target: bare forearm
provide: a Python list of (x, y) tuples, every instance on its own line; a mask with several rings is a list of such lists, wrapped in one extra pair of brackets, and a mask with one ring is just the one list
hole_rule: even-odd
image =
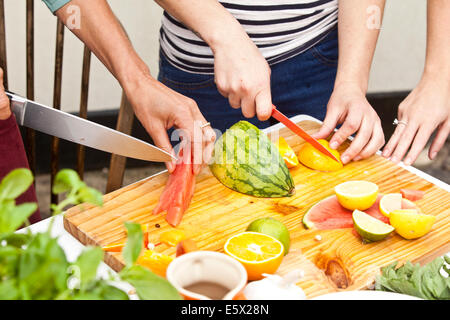
[(223, 45), (225, 41), (233, 42), (233, 37), (247, 38), (247, 34), (237, 20), (216, 0), (204, 0), (200, 1), (192, 0), (155, 0), (161, 7), (189, 28), (205, 41), (210, 46), (213, 51), (218, 47)]
[(80, 11), (79, 24), (79, 28), (75, 28), (71, 27), (71, 31), (86, 44), (89, 48), (118, 80), (124, 89), (137, 85), (139, 78), (149, 76), (149, 72), (148, 68), (135, 51), (124, 30), (115, 16), (108, 4), (105, 0), (73, 0), (57, 11), (56, 15), (67, 25), (72, 16), (73, 12), (67, 10), (69, 5), (74, 5), (79, 7)]
[(424, 76), (430, 76), (436, 79), (443, 79), (446, 83), (450, 83), (450, 1), (444, 0), (428, 0), (427, 27), (427, 50)]
[(378, 37), (380, 25), (377, 25), (377, 21), (381, 22), (385, 4), (385, 0), (339, 0), (339, 16), (338, 20), (339, 34), (339, 60), (338, 71), (336, 81), (337, 85), (343, 82), (353, 82), (359, 86), (365, 91), (367, 90), (370, 69)]

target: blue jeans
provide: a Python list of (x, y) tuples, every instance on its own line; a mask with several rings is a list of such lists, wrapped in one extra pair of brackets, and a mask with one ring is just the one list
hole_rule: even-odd
[[(309, 115), (321, 120), (325, 117), (327, 104), (333, 88), (337, 69), (338, 51), (337, 28), (335, 28), (323, 39), (317, 44), (301, 54), (287, 60), (271, 66), (271, 88), (273, 104), (288, 117), (292, 117), (301, 114)], [(246, 119), (242, 114), (241, 110), (231, 108), (227, 99), (220, 94), (215, 84), (213, 75), (195, 74), (183, 71), (171, 65), (161, 51), (160, 56), (160, 67), (158, 79), (164, 84), (174, 90), (196, 101), (201, 112), (214, 129), (219, 129), (222, 133), (235, 123), (241, 120), (246, 120), (262, 129), (278, 122), (272, 119), (262, 122), (255, 117), (251, 119)]]

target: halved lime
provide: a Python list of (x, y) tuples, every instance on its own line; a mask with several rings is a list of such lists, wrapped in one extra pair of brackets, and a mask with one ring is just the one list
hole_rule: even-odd
[(355, 209), (352, 215), (355, 229), (365, 241), (379, 241), (384, 239), (390, 235), (394, 230), (392, 226), (381, 221), (363, 212)]

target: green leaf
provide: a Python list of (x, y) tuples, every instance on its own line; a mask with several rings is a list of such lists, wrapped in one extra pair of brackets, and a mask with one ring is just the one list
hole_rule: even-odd
[(84, 186), (79, 189), (78, 194), (77, 193), (80, 202), (83, 203), (85, 202), (93, 204), (97, 206), (102, 206), (103, 204), (103, 197), (102, 193), (97, 190), (96, 189), (85, 186)]
[(37, 233), (33, 238), (21, 255), (17, 273), (17, 277), (19, 284), (20, 295), (21, 299), (44, 299), (46, 300), (53, 299), (67, 289), (67, 281), (69, 276), (68, 271), (69, 264), (67, 260), (64, 252), (58, 243), (57, 239), (51, 237), (49, 233)]
[(54, 180), (52, 191), (54, 194), (58, 194), (74, 190), (77, 190), (84, 185), (79, 176), (77, 172), (71, 169), (63, 169), (58, 172)]
[(16, 169), (12, 171), (5, 177), (3, 179), (0, 183), (0, 202), (3, 200), (14, 200), (23, 193), (30, 187), (33, 182), (33, 176), (30, 170), (23, 168), (19, 168), (21, 169)]
[(182, 298), (175, 288), (165, 279), (153, 273), (149, 270), (136, 264), (135, 266), (124, 268), (119, 274), (122, 280), (128, 282), (134, 287), (139, 298), (143, 300), (181, 300)]
[(405, 263), (402, 267), (395, 269), (397, 262), (382, 268), (382, 273), (376, 280), (375, 290), (379, 290), (395, 292), (415, 296), (424, 299), (432, 300), (439, 299), (450, 299), (450, 279), (441, 274), (441, 270), (445, 271), (444, 259), (440, 257), (421, 267), (419, 264), (414, 265), (409, 262)]
[(127, 230), (127, 240), (122, 252), (123, 257), (125, 261), (127, 267), (132, 266), (138, 259), (142, 249), (143, 243), (143, 233), (140, 224), (131, 222), (125, 222), (125, 226)]
[(0, 234), (5, 233), (10, 233), (16, 231), (20, 226), (24, 224), (31, 215), (35, 212), (37, 208), (37, 204), (33, 203), (26, 203), (16, 206), (14, 200), (3, 200), (3, 202), (0, 202)]
[(0, 282), (0, 300), (15, 300), (18, 298), (19, 294), (18, 287), (17, 289), (16, 279), (9, 279)]
[(103, 259), (104, 254), (102, 249), (99, 247), (87, 247), (79, 256), (74, 264), (78, 269), (78, 274), (80, 277), (80, 282), (82, 286), (87, 286), (85, 285), (96, 278), (97, 272), (98, 267)]

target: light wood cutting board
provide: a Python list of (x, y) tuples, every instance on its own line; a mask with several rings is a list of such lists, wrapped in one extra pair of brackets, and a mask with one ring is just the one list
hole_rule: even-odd
[[(256, 198), (235, 192), (225, 187), (205, 168), (197, 178), (196, 189), (192, 202), (179, 227), (191, 238), (196, 241), (200, 249), (223, 252), (223, 246), (228, 237), (245, 230), (249, 223), (260, 217), (273, 217), (285, 223), (290, 231), (292, 244), (290, 252), (284, 259), (278, 273), (285, 274), (296, 267), (304, 270), (305, 276), (298, 284), (309, 298), (336, 291), (363, 289), (372, 284), (381, 267), (397, 261), (427, 262), (440, 255), (450, 252), (450, 193), (377, 155), (366, 160), (348, 164), (340, 171), (329, 173), (316, 172), (301, 165), (291, 170), (296, 187), (296, 195), (289, 198), (268, 199)], [(350, 229), (326, 230), (306, 230), (302, 224), (302, 218), (307, 209), (326, 196), (333, 194), (333, 186), (349, 180), (366, 180), (376, 183), (382, 193), (399, 192), (399, 188), (411, 188), (425, 191), (425, 197), (417, 203), (424, 213), (435, 215), (437, 219), (432, 231), (428, 235), (416, 240), (405, 240), (396, 234), (383, 241), (364, 245)], [(156, 205), (169, 175), (163, 172), (104, 196), (104, 206), (100, 208), (87, 205), (78, 206), (67, 211), (64, 218), (64, 228), (85, 245), (103, 245), (126, 240), (124, 222), (131, 221), (150, 225), (151, 237), (156, 244), (161, 233), (172, 228), (164, 219), (164, 215), (152, 215), (152, 210)], [(269, 135), (273, 141), (282, 135), (297, 153), (304, 141), (284, 128)], [(120, 253), (106, 253), (105, 262), (118, 272), (124, 265)], [(312, 121), (301, 121), (300, 126), (310, 133), (317, 131), (320, 125)], [(164, 254), (175, 255), (175, 248), (162, 245), (155, 250)], [(322, 241), (316, 240), (316, 235), (321, 235)], [(342, 145), (341, 151), (347, 147)]]

